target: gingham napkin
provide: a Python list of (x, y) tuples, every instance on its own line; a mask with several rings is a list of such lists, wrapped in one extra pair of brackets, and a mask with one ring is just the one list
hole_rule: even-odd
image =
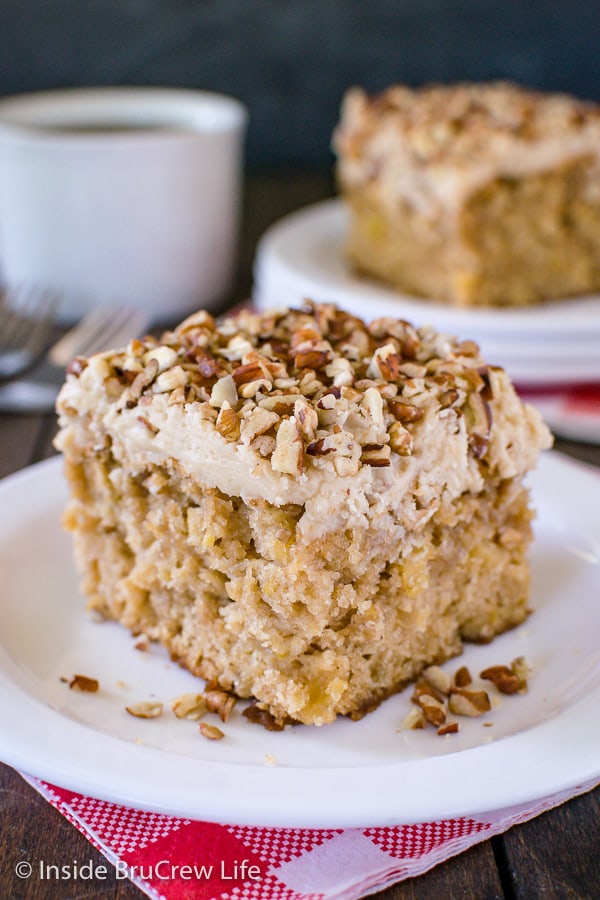
[(419, 875), (454, 855), (595, 787), (600, 781), (589, 782), (535, 802), (509, 808), (484, 815), (399, 826), (344, 829), (289, 829), (215, 824), (132, 809), (78, 794), (25, 775), (22, 776), (90, 840), (116, 868), (117, 878), (128, 878), (153, 900), (356, 900), (410, 877)]

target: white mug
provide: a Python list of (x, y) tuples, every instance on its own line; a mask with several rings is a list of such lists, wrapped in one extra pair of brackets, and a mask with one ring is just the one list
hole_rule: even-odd
[(60, 294), (59, 319), (70, 323), (101, 303), (124, 304), (144, 310), (153, 321), (173, 320), (197, 308), (213, 308), (225, 298), (233, 276), (239, 221), (243, 141), (247, 119), (245, 106), (231, 97), (200, 91), (165, 88), (122, 88), (69, 89), (14, 96), (0, 100), (0, 277), (5, 287), (37, 284)]

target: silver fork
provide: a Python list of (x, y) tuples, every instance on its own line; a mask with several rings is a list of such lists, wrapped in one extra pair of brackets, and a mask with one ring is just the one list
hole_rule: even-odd
[(41, 355), (48, 344), (52, 333), (54, 312), (59, 298), (50, 291), (35, 287), (19, 287), (4, 292), (0, 298), (0, 379), (12, 378), (29, 368)]
[(148, 325), (148, 318), (142, 311), (116, 307), (100, 307), (91, 312), (52, 346), (48, 352), (23, 378), (14, 380), (0, 386), (0, 413), (38, 413), (52, 410), (60, 387), (65, 378), (65, 368), (76, 355), (88, 355), (107, 349), (124, 345), (131, 338), (140, 336)]

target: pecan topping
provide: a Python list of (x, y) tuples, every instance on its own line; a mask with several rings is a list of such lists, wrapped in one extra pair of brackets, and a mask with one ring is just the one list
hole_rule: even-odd
[(243, 364), (234, 369), (232, 373), (233, 379), (237, 387), (258, 380), (265, 380), (265, 371), (259, 362), (250, 362), (252, 363)]
[(240, 435), (240, 419), (238, 413), (232, 409), (226, 400), (222, 406), (216, 420), (215, 426), (221, 435), (228, 441), (237, 441)]
[(471, 393), (466, 400), (463, 408), (469, 436), (469, 446), (473, 455), (477, 459), (481, 459), (486, 453), (489, 443), (492, 422), (492, 418), (490, 406), (479, 393)]
[(66, 368), (66, 374), (71, 374), (79, 377), (88, 364), (87, 359), (81, 356), (75, 356), (69, 363)]
[(303, 467), (304, 444), (297, 423), (292, 419), (282, 420), (276, 436), (276, 447), (271, 458), (271, 464), (274, 471), (295, 475), (301, 474)]
[[(329, 304), (318, 305), (307, 301), (300, 310), (279, 310), (259, 315), (243, 310), (237, 316), (217, 322), (207, 313), (194, 314), (173, 331), (164, 332), (159, 342), (151, 336), (129, 342), (126, 349), (73, 361), (70, 373), (103, 382), (105, 394), (122, 411), (140, 412), (139, 422), (155, 435), (155, 423), (162, 428), (165, 407), (174, 421), (181, 415), (196, 415), (232, 444), (239, 442), (252, 450), (260, 470), (268, 458), (275, 472), (298, 477), (317, 458), (322, 458), (319, 468), (330, 469), (332, 476), (350, 477), (362, 467), (385, 468), (402, 464), (398, 458), (418, 454), (423, 429), (411, 427), (428, 417), (433, 421), (436, 413), (460, 434), (466, 432), (470, 454), (482, 460), (488, 449), (492, 424), (490, 406), (494, 373), (479, 356), (476, 344), (437, 334), (429, 325), (416, 329), (405, 321), (382, 317), (369, 325)], [(507, 546), (518, 537), (505, 528), (497, 538)]]
[(413, 436), (400, 422), (396, 421), (389, 427), (390, 443), (390, 448), (400, 456), (411, 456), (413, 447)]
[(200, 375), (206, 379), (219, 378), (228, 373), (222, 362), (202, 349), (196, 349), (188, 352), (188, 358), (194, 360), (197, 364)]
[(138, 400), (143, 391), (154, 379), (158, 373), (159, 369), (159, 362), (155, 359), (151, 359), (147, 364), (142, 371), (137, 374), (134, 379), (129, 388), (129, 397), (133, 400)]
[(424, 415), (423, 410), (419, 408), (401, 401), (390, 398), (387, 402), (389, 410), (397, 421), (406, 424), (420, 421)]
[(361, 457), (361, 462), (377, 468), (382, 467), (389, 467), (391, 463), (390, 458), (390, 449), (389, 445), (373, 443), (363, 445)]
[(313, 456), (323, 456), (335, 452), (335, 447), (332, 446), (325, 448), (325, 438), (319, 438), (309, 444), (306, 448), (306, 454)]
[(320, 369), (326, 366), (330, 359), (330, 353), (326, 350), (321, 350), (309, 348), (305, 350), (298, 350), (294, 355), (296, 367), (300, 369), (310, 368), (316, 370)]

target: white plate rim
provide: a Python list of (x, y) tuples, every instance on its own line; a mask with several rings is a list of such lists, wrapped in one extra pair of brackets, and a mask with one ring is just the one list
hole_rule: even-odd
[[(248, 766), (186, 759), (146, 746), (135, 746), (65, 718), (27, 692), (11, 676), (11, 665), (0, 635), (0, 700), (3, 710), (3, 727), (0, 733), (0, 758), (9, 765), (62, 787), (113, 802), (157, 812), (230, 824), (327, 828), (384, 826), (490, 812), (541, 798), (588, 782), (600, 775), (600, 718), (589, 713), (600, 701), (600, 686), (547, 721), (496, 742), (445, 756), (368, 767), (368, 778), (357, 776), (353, 766), (333, 769)], [(0, 482), (0, 521), (27, 497), (31, 516), (37, 513), (34, 498), (43, 495), (44, 486), (60, 477), (61, 460), (52, 459), (23, 470)], [(550, 468), (552, 477), (568, 476), (582, 483), (598, 477), (592, 469), (551, 453), (542, 464)], [(551, 749), (559, 762), (568, 746), (569, 766), (539, 766), (540, 754)], [(479, 773), (475, 792), (473, 788), (473, 773)]]

